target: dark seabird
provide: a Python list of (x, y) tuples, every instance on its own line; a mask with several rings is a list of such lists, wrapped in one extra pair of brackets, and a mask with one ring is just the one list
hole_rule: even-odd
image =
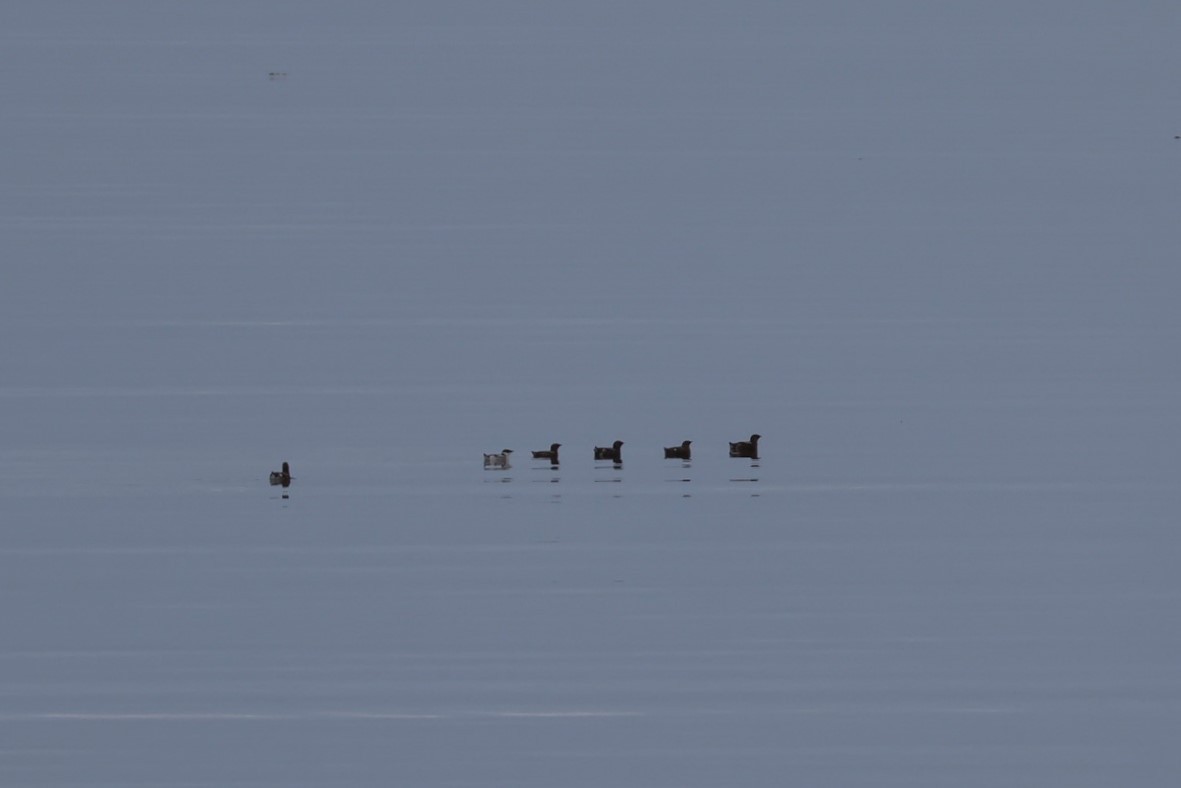
[(664, 458), (677, 458), (687, 460), (691, 459), (690, 440), (685, 440), (680, 447), (664, 447)]
[(729, 457), (742, 457), (758, 459), (758, 442), (761, 436), (753, 433), (749, 441), (730, 442)]
[(283, 461), (281, 471), (273, 471), (270, 473), (269, 480), (270, 485), (275, 486), (280, 485), (285, 488), (290, 485), (292, 477), (291, 478), (289, 463)]
[(610, 460), (617, 464), (622, 462), (621, 455), (621, 448), (623, 441), (616, 440), (612, 447), (594, 447), (594, 460)]
[(559, 463), (559, 456), (558, 451), (561, 444), (553, 443), (548, 451), (544, 450), (538, 451), (532, 451), (532, 457), (535, 459), (548, 459), (555, 465)]

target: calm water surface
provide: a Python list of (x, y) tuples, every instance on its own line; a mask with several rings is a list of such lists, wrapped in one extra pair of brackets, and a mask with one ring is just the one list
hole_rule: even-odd
[[(0, 71), (10, 75), (0, 127), (0, 230), (0, 785), (56, 786), (1032, 786), (1175, 786), (1181, 701), (1179, 402), (1175, 120), (1159, 74), (1178, 73), (1176, 37), (1163, 21), (1052, 2), (1037, 11), (996, 3), (969, 19), (891, 7), (702, 7), (649, 0), (614, 7), (469, 3), (163, 5), (132, 9), (46, 2), (0, 8)], [(760, 461), (728, 458), (727, 442), (763, 434)], [(592, 447), (624, 440), (622, 467), (592, 460)], [(514, 448), (510, 470), (484, 470), (481, 455)], [(693, 440), (693, 461), (663, 460), (661, 448)], [(287, 491), (266, 482), (284, 459), (296, 478)], [(562, 443), (558, 469), (527, 453)]]

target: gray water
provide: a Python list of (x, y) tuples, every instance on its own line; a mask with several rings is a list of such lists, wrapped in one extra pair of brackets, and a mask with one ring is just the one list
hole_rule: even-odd
[[(1181, 768), (1174, 741), (1181, 710), (1178, 363), (1177, 13), (1165, 4), (997, 3), (977, 7), (924, 3), (280, 3), (9, 4), (0, 9), (0, 619), (0, 784), (50, 786), (478, 785), (529, 786), (1174, 786)], [(727, 457), (727, 442), (763, 434), (759, 461)], [(624, 440), (622, 466), (592, 460), (592, 447)], [(510, 470), (484, 470), (481, 455), (514, 448)], [(661, 448), (693, 439), (692, 461), (663, 460)], [(296, 477), (288, 490), (266, 482), (285, 459)], [(561, 442), (559, 467), (528, 456)]]

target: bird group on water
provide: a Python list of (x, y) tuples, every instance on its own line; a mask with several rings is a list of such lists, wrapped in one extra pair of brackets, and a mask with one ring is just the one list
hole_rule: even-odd
[[(752, 434), (749, 440), (729, 442), (729, 457), (758, 459), (758, 443), (761, 437), (759, 434)], [(611, 446), (595, 446), (593, 455), (595, 461), (609, 461), (617, 465), (622, 464), (622, 451), (623, 441), (615, 440)], [(485, 453), (483, 456), (485, 469), (506, 469), (511, 467), (510, 459), (513, 452), (510, 448), (497, 453)], [(685, 440), (678, 446), (664, 447), (664, 458), (669, 459), (691, 460), (692, 455), (691, 440)], [(548, 450), (535, 450), (531, 452), (533, 459), (549, 460), (552, 465), (559, 466), (559, 451), (561, 444), (553, 443)]]
[[(758, 442), (762, 436), (753, 433), (747, 441), (729, 442), (729, 457), (758, 459)], [(617, 440), (610, 446), (594, 446), (594, 460), (599, 461), (609, 461), (617, 465), (622, 464), (622, 451), (623, 441)], [(505, 449), (497, 453), (484, 453), (483, 464), (485, 469), (506, 469), (511, 467), (510, 460), (513, 450)], [(686, 439), (678, 446), (664, 447), (664, 458), (669, 459), (690, 460), (692, 456), (691, 447), (692, 441)], [(289, 462), (283, 461), (280, 471), (271, 471), (269, 478), (270, 485), (275, 486), (289, 487), (293, 478), (291, 474)], [(562, 444), (554, 443), (547, 449), (531, 451), (532, 459), (547, 460), (554, 466), (559, 465), (559, 450)]]

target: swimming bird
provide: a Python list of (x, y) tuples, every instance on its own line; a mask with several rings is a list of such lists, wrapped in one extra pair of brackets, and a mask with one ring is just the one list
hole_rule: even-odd
[(749, 441), (730, 442), (729, 457), (742, 457), (758, 459), (758, 442), (761, 437), (759, 434), (752, 434)]
[(291, 478), (289, 463), (284, 460), (281, 471), (273, 471), (270, 473), (269, 480), (270, 485), (275, 486), (280, 485), (286, 488), (290, 485)]
[(553, 443), (548, 451), (544, 450), (538, 451), (532, 451), (532, 457), (535, 459), (546, 459), (550, 460), (552, 464), (557, 465), (559, 462), (559, 456), (558, 451), (561, 444)]
[(688, 460), (691, 458), (690, 440), (685, 440), (680, 447), (664, 447), (664, 458), (678, 458)]
[(510, 468), (509, 457), (513, 450), (510, 449), (504, 449), (500, 454), (484, 454), (484, 468)]
[(617, 464), (622, 462), (621, 455), (621, 448), (623, 441), (616, 440), (611, 447), (600, 447), (596, 446), (594, 449), (594, 460), (610, 460)]

